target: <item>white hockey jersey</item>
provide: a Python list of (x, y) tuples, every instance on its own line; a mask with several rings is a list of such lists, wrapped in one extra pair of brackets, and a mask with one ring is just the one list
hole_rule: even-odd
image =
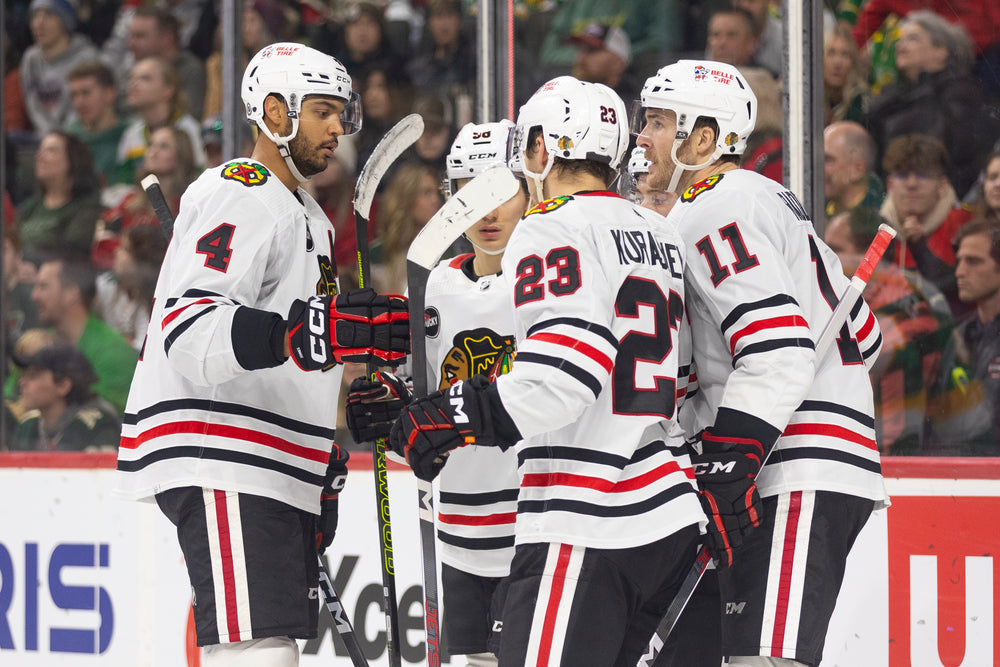
[(286, 315), (293, 300), (338, 290), (333, 251), (333, 227), (316, 202), (301, 188), (294, 195), (260, 163), (243, 159), (204, 172), (185, 192), (156, 288), (151, 323), (127, 402), (118, 459), (118, 491), (128, 498), (141, 499), (174, 487), (197, 486), (249, 493), (273, 498), (309, 512), (318, 513), (320, 493), (333, 441), (342, 366), (326, 372), (303, 372), (290, 360), (277, 367), (247, 371), (234, 354), (234, 317), (241, 306)]
[[(882, 340), (876, 319), (861, 299), (832, 350), (823, 360), (816, 359), (814, 345), (848, 281), (835, 254), (816, 235), (810, 219), (795, 196), (778, 183), (746, 170), (733, 170), (710, 177), (686, 190), (667, 218), (678, 226), (687, 250), (687, 311), (691, 322), (699, 394), (683, 406), (682, 423), (690, 434), (711, 426), (722, 435), (768, 440), (782, 434), (756, 482), (762, 496), (803, 489), (828, 490), (884, 502), (886, 498), (875, 439), (872, 392), (866, 365), (875, 361)], [(771, 427), (761, 429), (759, 419)]]
[(627, 548), (652, 543), (688, 525), (706, 523), (694, 486), (692, 467), (675, 420), (678, 385), (678, 330), (682, 328), (684, 252), (677, 233), (661, 215), (638, 207), (609, 192), (591, 192), (547, 200), (530, 210), (515, 229), (502, 262), (504, 274), (513, 280), (517, 353), (511, 372), (496, 379), (498, 395), (525, 440), (516, 445), (521, 480), (516, 528), (517, 543), (556, 542), (596, 548)]
[[(470, 267), (475, 255), (465, 254), (438, 265), (429, 275), (426, 291), (426, 304), (428, 377), (432, 379), (432, 389), (441, 389), (480, 373), (492, 378), (510, 368), (514, 351), (514, 321), (511, 285), (504, 273), (477, 277)], [(499, 448), (471, 445), (453, 451), (438, 478), (437, 532), (441, 545), (438, 553), (442, 561), (458, 569), (485, 577), (506, 577), (514, 552), (514, 532), (519, 481), (514, 448), (503, 451)]]

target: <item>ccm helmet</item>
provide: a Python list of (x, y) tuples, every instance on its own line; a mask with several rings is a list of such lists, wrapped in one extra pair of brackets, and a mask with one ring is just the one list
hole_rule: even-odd
[[(309, 95), (328, 95), (341, 100), (345, 106), (340, 118), (345, 135), (355, 134), (361, 128), (362, 118), (359, 96), (353, 91), (351, 78), (342, 64), (336, 59), (317, 50), (295, 43), (276, 43), (265, 47), (252, 58), (244, 73), (241, 90), (248, 120), (256, 124), (260, 131), (273, 140), (298, 181), (305, 181), (291, 159), (288, 150), (288, 144), (297, 134), (300, 113), (303, 100)], [(264, 99), (271, 94), (280, 94), (288, 108), (288, 116), (292, 123), (292, 130), (289, 136), (281, 137), (271, 134), (264, 121)]]
[(642, 174), (648, 174), (650, 163), (645, 157), (645, 149), (637, 145), (631, 152), (626, 169), (621, 173), (619, 181), (619, 193), (624, 197), (634, 201), (638, 178)]
[[(743, 75), (732, 65), (713, 61), (682, 60), (662, 68), (645, 82), (640, 97), (642, 109), (652, 108), (672, 110), (676, 115), (677, 140), (687, 139), (698, 117), (713, 117), (720, 126), (713, 160), (723, 155), (739, 155), (745, 151), (747, 139), (755, 127), (757, 110), (756, 97)], [(640, 125), (635, 131), (641, 131), (643, 119), (641, 112), (637, 118)]]
[(603, 84), (583, 82), (571, 76), (560, 76), (542, 85), (520, 109), (508, 150), (508, 165), (522, 163), (531, 130), (540, 126), (544, 143), (549, 155), (548, 162), (540, 173), (535, 173), (523, 166), (524, 174), (532, 179), (540, 191), (541, 182), (548, 174), (556, 157), (572, 160), (593, 160), (604, 163), (617, 170), (630, 142), (625, 104), (613, 90)]
[(458, 133), (446, 158), (445, 196), (449, 197), (458, 189), (455, 181), (474, 177), (491, 167), (506, 164), (506, 151), (509, 134), (514, 125), (510, 120), (504, 119), (498, 122), (479, 124), (468, 123)]

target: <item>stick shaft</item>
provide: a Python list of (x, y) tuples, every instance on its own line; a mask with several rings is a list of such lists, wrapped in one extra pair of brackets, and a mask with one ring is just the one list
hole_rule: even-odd
[(142, 179), (141, 185), (146, 193), (156, 216), (160, 223), (161, 229), (166, 239), (169, 241), (171, 237), (174, 224), (174, 218), (170, 210), (157, 177), (151, 174)]
[(359, 644), (345, 608), (343, 606), (330, 579), (321, 556), (319, 560), (319, 583), (327, 608), (331, 614), (334, 626), (345, 645), (354, 667), (369, 667), (369, 664)]

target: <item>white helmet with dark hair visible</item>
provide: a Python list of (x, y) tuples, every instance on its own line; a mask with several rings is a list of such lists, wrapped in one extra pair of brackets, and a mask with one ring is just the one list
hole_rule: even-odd
[(581, 81), (571, 76), (560, 76), (542, 85), (520, 109), (507, 154), (510, 166), (523, 159), (532, 128), (538, 127), (549, 155), (547, 163), (541, 172), (535, 173), (523, 166), (524, 173), (535, 181), (537, 189), (550, 171), (556, 157), (571, 160), (592, 160), (606, 164), (614, 170), (619, 167), (629, 144), (629, 131), (625, 104), (612, 89), (602, 84)]
[[(682, 140), (688, 137), (699, 117), (713, 118), (720, 125), (713, 161), (723, 155), (739, 155), (745, 151), (747, 139), (753, 130), (756, 122), (757, 106), (756, 97), (746, 80), (736, 67), (722, 62), (694, 60), (680, 60), (659, 70), (645, 82), (640, 96), (642, 109), (652, 108), (671, 110), (676, 114), (677, 139)], [(641, 112), (637, 119), (641, 124), (643, 120)]]
[(514, 125), (511, 120), (503, 119), (498, 122), (478, 124), (468, 123), (458, 133), (446, 158), (445, 196), (450, 197), (457, 189), (455, 180), (472, 178), (493, 166), (506, 165), (506, 152), (509, 134)]
[[(355, 134), (361, 127), (362, 117), (359, 98), (352, 88), (351, 78), (342, 64), (335, 58), (299, 43), (275, 43), (261, 49), (250, 61), (243, 76), (241, 92), (248, 120), (256, 124), (260, 131), (273, 140), (298, 181), (305, 181), (288, 154), (288, 144), (297, 134), (300, 113), (303, 100), (310, 95), (324, 95), (340, 99), (345, 106), (340, 118), (345, 135)], [(280, 137), (269, 131), (264, 120), (264, 100), (271, 94), (281, 95), (288, 109), (288, 116), (292, 123), (292, 131), (288, 136)]]

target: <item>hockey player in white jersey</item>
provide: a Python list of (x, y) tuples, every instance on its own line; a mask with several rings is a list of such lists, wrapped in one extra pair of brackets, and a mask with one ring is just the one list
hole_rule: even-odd
[(249, 62), (241, 85), (247, 116), (261, 130), (251, 157), (233, 160), (202, 174), (184, 194), (156, 289), (151, 323), (128, 399), (118, 460), (118, 490), (128, 498), (154, 500), (176, 527), (193, 591), (194, 616), (203, 665), (262, 665), (285, 667), (298, 664), (296, 639), (317, 636), (318, 556), (329, 544), (337, 525), (337, 495), (346, 475), (346, 455), (333, 442), (343, 361), (399, 363), (409, 348), (406, 299), (375, 295), (370, 289), (338, 295), (332, 224), (300, 184), (325, 168), (341, 136), (357, 131), (362, 119), (348, 73), (336, 59), (296, 43), (278, 43), (264, 48)]
[[(689, 258), (684, 275), (700, 393), (685, 404), (681, 420), (688, 432), (700, 438), (700, 452), (692, 454), (709, 523), (709, 546), (716, 558), (720, 595), (702, 607), (693, 599), (657, 664), (717, 666), (724, 655), (731, 665), (818, 665), (849, 551), (872, 511), (887, 504), (874, 432), (872, 394), (866, 366), (876, 358), (882, 340), (874, 317), (862, 300), (852, 312), (832, 353), (819, 360), (813, 347), (847, 281), (835, 254), (821, 242), (799, 200), (780, 184), (739, 167), (739, 160), (755, 122), (757, 100), (737, 68), (711, 61), (681, 61), (660, 69), (642, 88), (637, 142), (650, 162), (648, 185), (681, 195), (667, 219), (678, 226)], [(771, 455), (754, 484), (754, 476), (768, 451)], [(709, 594), (713, 582), (701, 582)]]
[(511, 370), (491, 383), (481, 374), (408, 405), (390, 433), (390, 445), (405, 456), (417, 475), (432, 475), (445, 465), (447, 452), (467, 444), (515, 447), (520, 481), (515, 529), (516, 553), (503, 592), (499, 649), (499, 665), (633, 666), (691, 561), (705, 519), (696, 493), (690, 461), (675, 423), (678, 365), (677, 333), (683, 319), (683, 256), (677, 236), (662, 217), (607, 191), (629, 143), (624, 104), (610, 88), (561, 76), (543, 85), (520, 110), (507, 158), (519, 157), (536, 203), (524, 216), (508, 243), (501, 267), (511, 283), (517, 351)]
[[(463, 655), (468, 666), (479, 667), (497, 664), (488, 644), (492, 630), (491, 603), (500, 579), (508, 574), (514, 551), (514, 523), (519, 482), (515, 452), (494, 447), (472, 446), (451, 453), (448, 466), (439, 475), (436, 531), (440, 544), (438, 555), (442, 563), (443, 627), (453, 662)], [(514, 354), (514, 321), (511, 283), (500, 268), (504, 250), (529, 201), (525, 184), (517, 194), (474, 225), (466, 235), (475, 251), (442, 262), (430, 272), (426, 288), (426, 324), (427, 376), (435, 388), (442, 390), (480, 373), (492, 379), (510, 369)], [(506, 120), (494, 123), (468, 124), (459, 131), (446, 158), (446, 191), (449, 196), (486, 169), (506, 163), (507, 141), (513, 122)], [(357, 442), (386, 436), (409, 392), (398, 381), (380, 372), (377, 383), (361, 377), (352, 383), (347, 401), (347, 421)]]

